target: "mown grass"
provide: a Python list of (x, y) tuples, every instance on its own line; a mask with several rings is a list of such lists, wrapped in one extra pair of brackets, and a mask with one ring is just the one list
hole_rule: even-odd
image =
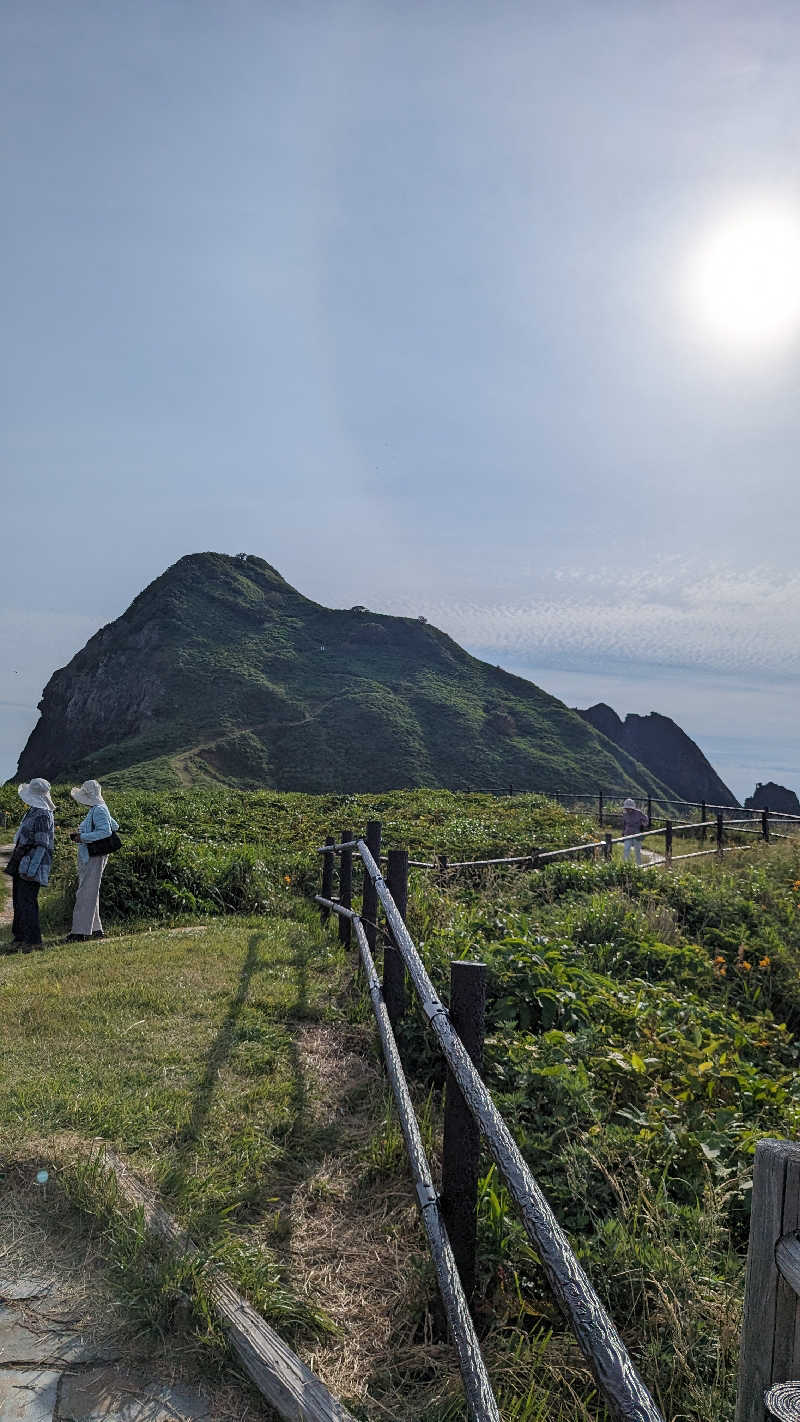
[(275, 1212), (274, 1184), (283, 1171), (301, 1169), (321, 1147), (307, 1119), (309, 1088), (298, 1061), (297, 1036), (302, 1024), (338, 1015), (330, 993), (330, 974), (336, 963), (335, 948), (321, 943), (313, 925), (255, 920), (209, 924), (200, 929), (147, 932), (115, 938), (113, 942), (67, 945), (48, 955), (0, 959), (0, 1149), (9, 1158), (27, 1150), (31, 1140), (61, 1140), (59, 1156), (78, 1181), (84, 1144), (100, 1137), (153, 1179), (171, 1208), (214, 1258), (223, 1259), (267, 1317), (285, 1327), (327, 1328), (327, 1320), (292, 1288), (269, 1249), (253, 1255), (244, 1247), (247, 1228)]

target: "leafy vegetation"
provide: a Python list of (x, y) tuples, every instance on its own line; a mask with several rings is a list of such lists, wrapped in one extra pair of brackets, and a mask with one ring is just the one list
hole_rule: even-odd
[[(627, 1341), (668, 1422), (732, 1415), (754, 1145), (764, 1135), (793, 1136), (800, 1128), (800, 853), (791, 843), (766, 848), (755, 839), (743, 853), (644, 873), (618, 860), (557, 863), (538, 873), (500, 868), (441, 877), (422, 870), (412, 875), (409, 921), (435, 983), (446, 999), (452, 958), (481, 958), (489, 967), (486, 1072), (492, 1091), (598, 1291)], [(125, 930), (109, 943), (63, 947), (41, 958), (0, 959), (0, 1039), (3, 1043), (0, 1139), (8, 1152), (64, 1133), (107, 1138), (153, 1178), (170, 1203), (267, 1312), (307, 1339), (328, 1324), (306, 1297), (283, 1244), (285, 1180), (305, 1170), (317, 1207), (338, 1191), (344, 1212), (384, 1191), (408, 1196), (402, 1139), (382, 1091), (363, 1094), (357, 1148), (309, 1110), (309, 1080), (297, 1073), (297, 1041), (304, 1024), (322, 1023), (369, 1040), (369, 1009), (332, 932), (322, 933), (307, 903), (320, 875), (316, 848), (328, 833), (382, 819), (385, 845), (408, 845), (414, 857), (479, 857), (576, 843), (597, 828), (534, 796), (506, 799), (428, 791), (341, 797), (209, 789), (171, 793), (108, 792), (127, 846), (108, 866), (103, 910)], [(479, 1311), (487, 1359), (508, 1419), (600, 1419), (606, 1416), (493, 1166), (485, 1159), (481, 1186)], [(369, 1398), (350, 1400), (363, 1415), (456, 1419), (464, 1410), (445, 1351), (436, 1352), (430, 1274), (408, 1216), (402, 1226), (416, 1282), (403, 1284), (385, 1351), (396, 1349), (404, 1364), (372, 1374)], [(441, 1124), (443, 1069), (421, 1016), (412, 1010), (400, 1033), (427, 1139), (435, 1152)], [(63, 837), (45, 914), (61, 923), (72, 858)], [(349, 1184), (331, 1184), (333, 1163), (346, 1157)], [(59, 823), (79, 814), (59, 788)], [(15, 808), (7, 788), (0, 807)]]

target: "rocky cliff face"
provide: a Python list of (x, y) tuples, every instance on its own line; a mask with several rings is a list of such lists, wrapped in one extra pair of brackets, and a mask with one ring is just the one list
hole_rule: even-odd
[(753, 795), (747, 798), (744, 803), (745, 808), (752, 809), (769, 809), (776, 812), (791, 815), (800, 815), (800, 800), (795, 792), (774, 782), (758, 783)]
[(671, 719), (654, 712), (644, 716), (629, 713), (623, 721), (613, 709), (603, 702), (578, 713), (603, 734), (647, 767), (652, 773), (672, 786), (675, 794), (682, 799), (713, 804), (737, 806), (738, 801), (714, 770), (695, 742)]

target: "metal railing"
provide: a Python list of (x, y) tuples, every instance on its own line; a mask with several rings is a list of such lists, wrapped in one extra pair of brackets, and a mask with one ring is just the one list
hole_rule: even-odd
[[(375, 855), (364, 838), (343, 834), (337, 844), (329, 838), (323, 853), (323, 893), (314, 897), (326, 915), (332, 912), (339, 916), (341, 938), (354, 928), (414, 1174), (417, 1193), (463, 1378), (472, 1422), (486, 1422), (499, 1417), (462, 1290), (452, 1277), (450, 1245), (428, 1164), (421, 1149), (393, 1032), (405, 993), (391, 979), (393, 950), (412, 983), (423, 1012), (443, 1054), (464, 1105), (473, 1118), (519, 1210), (525, 1230), (539, 1258), (554, 1295), (571, 1328), (613, 1416), (626, 1422), (664, 1422), (659, 1411), (635, 1368), (617, 1330), (597, 1296), (453, 1024), (447, 1009), (438, 997), (399, 908), (380, 870), (380, 827), (373, 823), (368, 833)], [(376, 937), (378, 903), (382, 907), (389, 933), (384, 963), (384, 987), (381, 993), (367, 936)], [(361, 916), (352, 909), (352, 856), (355, 849), (364, 865), (365, 909)], [(341, 854), (338, 899), (333, 896), (334, 855)]]

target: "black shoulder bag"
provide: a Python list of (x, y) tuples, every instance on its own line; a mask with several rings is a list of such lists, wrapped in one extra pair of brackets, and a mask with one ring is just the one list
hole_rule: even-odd
[[(86, 846), (90, 857), (101, 857), (118, 851), (122, 846), (122, 842), (115, 830), (110, 835), (102, 839), (88, 842)], [(94, 811), (92, 809), (92, 825)]]

